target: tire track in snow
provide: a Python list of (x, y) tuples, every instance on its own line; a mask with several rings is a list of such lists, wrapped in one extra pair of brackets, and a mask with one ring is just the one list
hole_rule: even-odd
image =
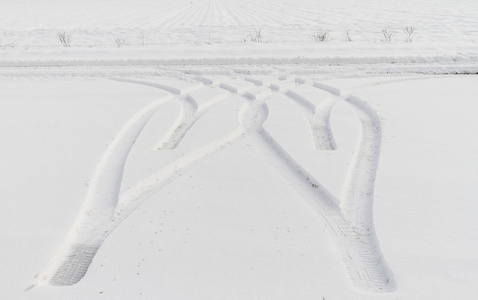
[(149, 104), (134, 115), (123, 127), (106, 150), (97, 166), (89, 187), (86, 197), (75, 222), (61, 246), (44, 271), (38, 276), (40, 285), (73, 285), (83, 278), (95, 254), (115, 225), (113, 212), (117, 202), (124, 168), (128, 155), (136, 140), (148, 121), (160, 106), (172, 98), (168, 96), (160, 100)]
[[(259, 148), (273, 168), (285, 179), (325, 222), (341, 256), (348, 274), (354, 286), (367, 292), (387, 292), (395, 289), (395, 283), (380, 251), (374, 230), (372, 213), (374, 180), (377, 166), (380, 143), (380, 121), (372, 109), (364, 102), (353, 96), (342, 96), (340, 90), (318, 83), (298, 82), (326, 92), (322, 107), (316, 106), (308, 99), (292, 93), (291, 97), (312, 115), (312, 120), (326, 126), (336, 97), (340, 97), (355, 109), (361, 124), (361, 133), (344, 188), (344, 194), (340, 201), (298, 163), (262, 126), (269, 114), (266, 102), (276, 93), (291, 94), (285, 77), (278, 83), (268, 79), (249, 76), (242, 78), (214, 80), (203, 76), (197, 76), (193, 79), (201, 84), (164, 84), (125, 79), (115, 80), (152, 86), (168, 91), (171, 95), (142, 109), (126, 124), (109, 147), (97, 167), (87, 196), (74, 225), (57, 253), (39, 277), (39, 284), (64, 286), (77, 283), (86, 273), (96, 253), (110, 233), (139, 206), (156, 192), (199, 163), (238, 140), (247, 136)], [(176, 140), (170, 135), (166, 135), (171, 143), (179, 143), (200, 116), (213, 106), (234, 94), (244, 98), (245, 102), (238, 115), (239, 126), (225, 136), (180, 157), (119, 195), (123, 169), (130, 150), (146, 123), (162, 103), (173, 98), (180, 99), (184, 112), (178, 119), (184, 127)], [(224, 94), (199, 105), (190, 93), (203, 87), (203, 84), (226, 91)], [(317, 137), (330, 144), (326, 137), (332, 136), (329, 128), (317, 131)]]
[(330, 116), (332, 109), (337, 102), (337, 99), (331, 94), (325, 91), (321, 90), (321, 93), (318, 92), (316, 96), (319, 100), (317, 104), (314, 104), (308, 97), (304, 96), (290, 88), (286, 90), (285, 95), (299, 106), (307, 119), (315, 149), (320, 150), (336, 150), (336, 144), (330, 126)]
[[(252, 102), (246, 102), (239, 115), (239, 121), (244, 131), (264, 153), (264, 157), (275, 167), (276, 171), (282, 175), (325, 221), (332, 232), (332, 236), (344, 262), (348, 274), (354, 286), (362, 290), (376, 292), (388, 292), (395, 289), (395, 283), (380, 251), (373, 229), (373, 221), (371, 212), (373, 201), (366, 202), (356, 196), (350, 197), (351, 202), (355, 203), (355, 213), (358, 209), (366, 212), (361, 223), (362, 228), (367, 226), (367, 235), (360, 232), (355, 224), (356, 220), (348, 218), (350, 213), (344, 213), (340, 206), (341, 202), (324, 187), (283, 149), (261, 125), (267, 119), (268, 111), (267, 106), (264, 101), (268, 96), (267, 94), (256, 99), (245, 91), (252, 87), (240, 79), (221, 83), (221, 87), (241, 95), (247, 100), (252, 100)], [(378, 120), (374, 117), (374, 112), (363, 102), (353, 97), (349, 97), (345, 100), (355, 104), (356, 110), (362, 122), (363, 126), (369, 129), (366, 116), (371, 116), (371, 121)], [(318, 83), (311, 84), (316, 88), (330, 93), (329, 98), (340, 96), (340, 90)], [(364, 141), (370, 141), (376, 145), (381, 143), (379, 138), (376, 142), (377, 134), (371, 137), (359, 139), (358, 149), (365, 147)], [(368, 167), (370, 172), (376, 171), (376, 166), (357, 165), (352, 167), (352, 170), (360, 174), (359, 179), (366, 177), (360, 173), (361, 168)], [(322, 116), (328, 122), (331, 108), (336, 101), (329, 101), (326, 105), (330, 107)], [(363, 191), (373, 189), (373, 180), (368, 186), (362, 186)], [(261, 85), (263, 81), (255, 80), (256, 84)], [(310, 108), (314, 107), (310, 101), (302, 99), (309, 103)], [(248, 82), (255, 82), (249, 78)], [(377, 155), (374, 161), (378, 161)]]
[[(173, 97), (169, 96), (163, 100), (147, 106), (130, 119), (115, 138), (106, 151), (97, 167), (86, 198), (74, 224), (58, 251), (50, 261), (46, 268), (39, 275), (38, 285), (47, 285), (66, 286), (76, 284), (84, 277), (98, 250), (109, 234), (145, 200), (155, 192), (169, 183), (203, 159), (224, 148), (244, 136), (244, 131), (238, 128), (227, 135), (194, 151), (175, 160), (160, 170), (119, 195), (124, 166), (128, 155), (137, 138), (148, 121), (160, 105)], [(119, 81), (148, 85), (175, 92), (175, 88), (137, 80), (115, 79)], [(219, 98), (206, 103), (205, 107), (211, 107), (223, 99)], [(177, 94), (181, 94), (181, 90), (176, 90)], [(203, 108), (202, 113), (207, 110)]]
[(112, 231), (127, 217), (148, 197), (160, 188), (168, 184), (197, 163), (229, 145), (243, 136), (243, 132), (238, 129), (223, 137), (173, 161), (156, 173), (145, 179), (123, 193), (119, 195), (124, 166), (129, 153), (136, 140), (149, 119), (160, 106), (173, 98), (169, 96), (160, 101), (150, 104), (133, 116), (124, 126), (107, 149), (97, 167), (86, 198), (73, 226), (57, 252), (43, 271), (38, 275), (38, 285), (45, 285), (66, 286), (75, 284), (83, 278), (99, 248)]
[(336, 150), (336, 144), (330, 126), (330, 113), (337, 100), (333, 95), (325, 91), (318, 92), (316, 96), (318, 104), (314, 104), (306, 98), (296, 93), (291, 89), (290, 85), (296, 86), (296, 80), (293, 84), (289, 81), (277, 82), (267, 78), (256, 78), (249, 76), (245, 76), (244, 79), (237, 79), (230, 83), (222, 83), (220, 86), (241, 95), (252, 86), (248, 82), (267, 88), (269, 90), (264, 90), (265, 94), (270, 93), (274, 90), (284, 93), (287, 97), (295, 102), (302, 110), (307, 120), (313, 142), (315, 149), (322, 150)]
[[(154, 192), (168, 184), (201, 160), (224, 148), (245, 135), (239, 128), (229, 134), (178, 159), (119, 195), (124, 168), (129, 152), (143, 129), (156, 110), (164, 103), (172, 99), (170, 94), (162, 100), (148, 105), (133, 116), (124, 126), (107, 149), (96, 169), (87, 195), (74, 224), (67, 235), (59, 249), (47, 266), (38, 276), (38, 285), (45, 285), (66, 286), (76, 284), (84, 277), (98, 250), (109, 234), (147, 198), (151, 196)], [(118, 81), (147, 85), (155, 87), (179, 94), (184, 94), (184, 90), (175, 87), (135, 80), (114, 79)], [(223, 98), (212, 100), (205, 104), (202, 113)]]
[(361, 235), (365, 236), (370, 234), (374, 234), (373, 223), (373, 215), (372, 211), (373, 205), (374, 184), (378, 167), (382, 132), (380, 119), (376, 112), (365, 102), (356, 96), (345, 94), (344, 96), (340, 90), (318, 82), (312, 84), (317, 88), (326, 90), (341, 98), (355, 110), (360, 123), (359, 136), (345, 181), (342, 189), (342, 193), (340, 197), (340, 206), (348, 220)]
[[(395, 289), (395, 282), (381, 253), (373, 228), (372, 206), (373, 202), (372, 195), (378, 156), (377, 152), (368, 153), (370, 148), (369, 143), (375, 149), (380, 146), (380, 132), (375, 129), (380, 125), (380, 121), (373, 110), (364, 102), (353, 96), (349, 96), (345, 100), (352, 104), (359, 116), (362, 126), (362, 132), (367, 132), (359, 140), (357, 147), (361, 153), (365, 152), (373, 157), (370, 164), (357, 164), (358, 159), (354, 159), (349, 174), (359, 174), (352, 181), (358, 193), (349, 197), (350, 202), (354, 203), (353, 209), (344, 211), (339, 205), (343, 203), (336, 198), (285, 151), (261, 125), (267, 118), (268, 110), (263, 97), (245, 105), (239, 115), (239, 121), (244, 131), (264, 153), (264, 156), (275, 168), (315, 210), (325, 221), (333, 234), (333, 238), (343, 260), (349, 276), (354, 286), (365, 291), (382, 292), (389, 292)], [(340, 90), (315, 82), (313, 86), (336, 96), (340, 96)], [(240, 80), (235, 80), (233, 85), (222, 84), (224, 87), (237, 92), (242, 92), (246, 89)], [(362, 184), (363, 178), (369, 178), (368, 184)], [(325, 113), (328, 125), (330, 110)], [(361, 216), (360, 221), (353, 217), (357, 214)], [(367, 171), (365, 175), (360, 172), (363, 168)], [(246, 92), (243, 97), (251, 99)], [(368, 177), (373, 173), (373, 178)], [(359, 197), (364, 195), (369, 198)], [(330, 107), (334, 105), (326, 104)], [(361, 184), (360, 188), (356, 187)]]
[(368, 256), (363, 260), (366, 267), (366, 272), (359, 272), (356, 285), (361, 285), (365, 283), (370, 286), (374, 285), (379, 289), (385, 291), (391, 291), (395, 288), (396, 284), (380, 250), (379, 244), (376, 236), (373, 221), (373, 202), (374, 188), (380, 150), (381, 138), (381, 124), (380, 119), (373, 109), (365, 102), (355, 96), (349, 95), (344, 97), (344, 100), (354, 108), (360, 122), (360, 129), (358, 141), (343, 188), (340, 204), (341, 209), (345, 217), (352, 228), (362, 240), (360, 253)]
[(273, 91), (277, 91), (282, 93), (297, 104), (302, 110), (307, 120), (311, 136), (315, 149), (320, 150), (336, 150), (336, 145), (330, 126), (330, 117), (331, 111), (337, 100), (334, 96), (327, 91), (323, 90), (314, 95), (316, 105), (308, 99), (293, 91), (293, 87), (299, 84), (304, 84), (301, 79), (297, 79), (292, 82), (286, 78), (282, 78), (280, 77), (278, 81), (271, 80), (270, 78), (259, 78), (251, 76), (245, 76), (243, 80), (253, 83), (258, 86), (266, 87)]
[(378, 160), (380, 152), (381, 134), (381, 123), (377, 114), (373, 111), (369, 105), (357, 97), (353, 96), (346, 96), (345, 101), (351, 105), (355, 110), (360, 122), (360, 127), (359, 138), (344, 186), (341, 198), (341, 206), (348, 220), (352, 222), (361, 235), (368, 235), (374, 233), (372, 212), (374, 188), (375, 179), (378, 166)]
[(204, 159), (209, 158), (214, 154), (223, 149), (231, 145), (236, 141), (244, 137), (243, 131), (237, 128), (228, 134), (198, 149), (175, 160), (152, 175), (142, 180), (134, 186), (125, 191), (119, 198), (118, 204), (115, 210), (115, 217), (119, 223), (127, 217), (148, 198), (152, 196), (156, 192), (189, 170)]
[[(245, 130), (239, 126), (224, 136), (174, 161), (154, 174), (136, 184), (134, 187), (130, 188), (121, 195), (115, 213), (119, 220), (123, 220), (139, 206), (145, 200), (163, 187), (188, 170), (198, 162), (209, 157), (220, 150), (233, 145), (235, 141), (245, 137)], [(253, 99), (265, 97), (264, 92), (256, 92), (255, 86), (247, 85), (247, 82), (236, 80), (220, 80), (216, 81), (198, 75), (194, 80), (210, 86), (222, 89), (228, 92), (223, 96), (221, 95), (202, 104), (198, 110), (201, 115), (205, 113), (208, 109), (234, 94), (241, 95), (247, 99), (249, 98)]]
[(217, 96), (200, 106), (189, 93), (203, 87), (203, 83), (193, 84), (188, 87), (173, 87), (157, 83), (153, 83), (144, 81), (124, 79), (115, 79), (115, 80), (144, 85), (151, 86), (168, 91), (172, 92), (178, 95), (178, 99), (180, 106), (180, 112), (175, 122), (166, 134), (161, 138), (156, 147), (159, 150), (168, 150), (175, 149), (196, 121), (209, 109), (214, 105), (219, 103), (229, 96), (225, 94)]
[(339, 200), (334, 196), (286, 152), (261, 125), (267, 118), (268, 111), (265, 103), (256, 101), (242, 110), (239, 117), (241, 125), (248, 136), (263, 153), (265, 158), (279, 174), (283, 176), (287, 181), (325, 222), (341, 256), (353, 284), (359, 289), (370, 292), (388, 292), (394, 289), (394, 282), (381, 254), (374, 234), (363, 235), (357, 231), (347, 218), (347, 214), (344, 214), (339, 206)]
[(355, 232), (365, 241), (361, 245), (364, 249), (360, 252), (369, 253), (370, 257), (364, 261), (370, 266), (377, 265), (376, 271), (371, 272), (359, 273), (357, 280), (354, 284), (359, 285), (368, 280), (378, 283), (383, 282), (384, 284), (380, 289), (386, 291), (391, 291), (396, 288), (396, 284), (390, 271), (381, 253), (378, 241), (376, 237), (373, 221), (373, 199), (376, 174), (378, 167), (382, 131), (380, 118), (376, 113), (366, 102), (355, 96), (344, 94), (338, 89), (321, 83), (313, 83), (315, 87), (328, 91), (341, 98), (351, 106), (355, 111), (360, 122), (359, 138), (343, 185), (342, 192), (340, 196), (340, 207), (343, 214), (347, 221)]

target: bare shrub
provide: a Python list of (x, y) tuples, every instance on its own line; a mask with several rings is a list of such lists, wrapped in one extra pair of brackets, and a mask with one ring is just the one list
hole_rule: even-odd
[(14, 43), (10, 43), (8, 44), (1, 44), (0, 47), (1, 48), (4, 50), (6, 50), (10, 47), (12, 49), (14, 49), (16, 47)]
[(141, 46), (145, 46), (145, 42), (146, 36), (144, 31), (140, 31), (140, 37), (139, 35)]
[(406, 41), (407, 42), (409, 43), (412, 42), (412, 35), (416, 29), (416, 28), (412, 26), (408, 26), (404, 28), (404, 32), (405, 32), (407, 36)]
[(395, 33), (396, 32), (392, 29), (388, 27), (386, 27), (382, 29), (382, 34), (384, 37), (384, 41), (387, 42), (391, 42), (392, 37)]
[(252, 42), (261, 43), (263, 42), (262, 37), (261, 30), (255, 30), (255, 33), (253, 34), (248, 35), (244, 38), (244, 42), (250, 41)]
[(57, 35), (58, 38), (61, 43), (64, 47), (70, 47), (71, 45), (71, 35), (65, 32), (59, 32)]
[(351, 29), (347, 29), (345, 30), (344, 31), (345, 39), (347, 42), (351, 42), (352, 40)]
[(114, 40), (117, 47), (118, 48), (119, 48), (123, 46), (126, 44), (126, 40), (125, 38), (121, 38), (116, 36), (114, 36)]
[(320, 30), (316, 33), (312, 35), (312, 38), (317, 42), (326, 42), (328, 40), (329, 36), (329, 34), (330, 30), (325, 29), (318, 29)]

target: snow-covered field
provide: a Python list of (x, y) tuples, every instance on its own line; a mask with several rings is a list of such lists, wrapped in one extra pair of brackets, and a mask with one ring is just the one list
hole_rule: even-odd
[[(476, 299), (478, 276), (478, 117), (478, 1), (400, 1), (277, 1), (263, 0), (113, 1), (7, 0), (0, 2), (0, 176), (1, 180), (0, 299), (443, 299)], [(71, 35), (71, 47), (63, 47), (56, 34)], [(326, 42), (315, 41), (321, 32), (328, 32)], [(415, 28), (408, 42), (404, 27)], [(383, 31), (393, 34), (388, 42)]]
[[(162, 1), (142, 0), (85, 0), (81, 1), (71, 0), (4, 0), (0, 5), (0, 65), (6, 66), (19, 60), (28, 61), (33, 65), (46, 60), (90, 59), (99, 64), (98, 60), (120, 60), (129, 62), (133, 59), (145, 62), (171, 60), (192, 60), (226, 58), (260, 58), (269, 59), (327, 58), (333, 61), (337, 58), (360, 58), (359, 63), (374, 61), (421, 63), (426, 62), (464, 62), (476, 64), (478, 33), (478, 2), (471, 0), (420, 0), (387, 1), (377, 0), (356, 1), (352, 0), (319, 1), (315, 0), (292, 1), (288, 0), (166, 0)], [(64, 50), (57, 36), (58, 32), (71, 36), (70, 47)], [(406, 43), (408, 36), (403, 30), (407, 27), (416, 28), (410, 37), (412, 42)], [(328, 32), (326, 42), (314, 42), (321, 32)], [(390, 42), (385, 42), (384, 29), (391, 33)], [(347, 38), (345, 31), (349, 32), (350, 42), (346, 42)], [(250, 40), (262, 41), (257, 43)]]

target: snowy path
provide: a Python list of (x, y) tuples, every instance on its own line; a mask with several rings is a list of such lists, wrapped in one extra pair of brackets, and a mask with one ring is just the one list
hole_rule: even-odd
[[(148, 58), (153, 52), (144, 54), (144, 58), (133, 59), (127, 56), (120, 59), (99, 59), (94, 55), (77, 59), (63, 59), (49, 58), (34, 60), (12, 59), (0, 60), (0, 79), (31, 78), (62, 78), (67, 77), (90, 78), (150, 76), (168, 76), (182, 74), (228, 75), (236, 69), (245, 69), (253, 75), (268, 74), (286, 74), (290, 76), (316, 75), (325, 78), (341, 78), (379, 75), (386, 74), (422, 74), (437, 75), (460, 74), (478, 74), (478, 59), (467, 58), (452, 56), (445, 56), (429, 59), (421, 57), (392, 58), (382, 57), (366, 59), (358, 57), (352, 58), (343, 58), (339, 57), (329, 58), (286, 58), (280, 57), (234, 58), (227, 57), (210, 59), (206, 58), (166, 59)], [(193, 52), (191, 56), (198, 55)]]
[[(374, 230), (372, 211), (374, 185), (381, 140), (380, 120), (372, 109), (363, 101), (356, 97), (342, 94), (340, 90), (321, 83), (262, 70), (261, 75), (244, 74), (239, 67), (226, 72), (229, 76), (205, 74), (183, 74), (177, 78), (152, 80), (115, 78), (118, 82), (151, 86), (169, 92), (168, 96), (143, 108), (127, 122), (106, 151), (97, 167), (86, 198), (75, 223), (60, 248), (47, 267), (38, 277), (40, 285), (73, 285), (84, 277), (98, 250), (114, 229), (148, 198), (202, 161), (215, 159), (213, 154), (234, 144), (237, 140), (248, 137), (271, 165), (312, 208), (327, 226), (353, 285), (362, 290), (372, 292), (389, 292), (395, 289), (394, 279), (382, 256)], [(329, 119), (337, 100), (346, 102), (355, 110), (361, 126), (358, 142), (343, 189), (344, 196), (335, 196), (284, 149), (263, 126), (269, 115), (267, 102), (281, 96), (296, 104), (301, 110), (310, 130), (311, 148), (328, 151), (337, 149)], [(226, 135), (179, 157), (120, 194), (123, 170), (132, 147), (153, 114), (159, 110), (163, 104), (169, 101), (177, 101), (180, 110), (175, 122), (154, 148), (160, 151), (174, 151), (199, 119), (220, 103), (227, 103), (229, 97), (241, 96), (244, 103), (238, 115), (238, 127)]]

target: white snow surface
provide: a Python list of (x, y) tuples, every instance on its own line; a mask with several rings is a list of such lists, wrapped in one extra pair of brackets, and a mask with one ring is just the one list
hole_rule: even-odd
[[(385, 299), (476, 299), (478, 276), (478, 117), (478, 2), (473, 0), (384, 0), (353, 1), (227, 0), (82, 0), (5, 0), (0, 2), (0, 206), (0, 299)], [(63, 47), (56, 34), (71, 35), (71, 47)], [(316, 42), (313, 35), (328, 32), (326, 42)], [(408, 42), (405, 27), (416, 28)], [(393, 33), (390, 41), (385, 41), (383, 29)], [(350, 32), (351, 41), (346, 41), (345, 30)]]
[[(476, 64), (478, 33), (478, 2), (470, 0), (461, 1), (453, 0), (406, 0), (400, 1), (367, 0), (363, 1), (345, 0), (328, 1), (250, 0), (165, 0), (161, 1), (143, 0), (83, 0), (46, 0), (42, 1), (26, 0), (4, 0), (0, 5), (0, 48), (1, 52), (0, 65), (21, 61), (52, 61), (78, 59), (85, 60), (190, 60), (229, 58), (297, 59), (302, 58), (365, 58), (392, 62), (472, 61)], [(58, 32), (71, 35), (71, 47), (63, 50), (57, 36)], [(327, 42), (316, 43), (313, 37), (323, 31), (328, 32)], [(404, 31), (404, 27), (415, 27), (411, 43), (406, 43), (407, 35)], [(392, 33), (391, 41), (387, 43), (381, 31), (386, 28)], [(349, 30), (351, 42), (346, 42), (345, 30)], [(260, 33), (262, 43), (251, 42)], [(115, 39), (125, 44), (118, 49)]]

